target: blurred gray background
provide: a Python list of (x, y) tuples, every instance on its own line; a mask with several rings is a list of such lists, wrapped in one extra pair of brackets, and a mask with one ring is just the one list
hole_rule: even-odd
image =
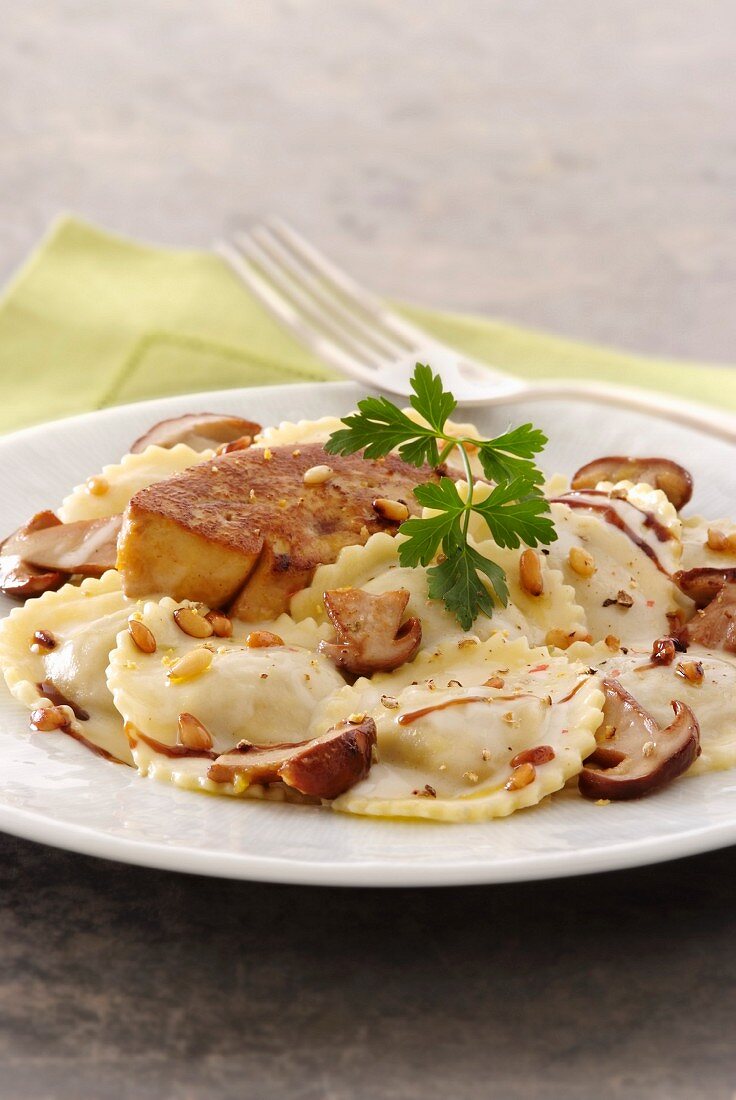
[(658, 353), (728, 362), (736, 359), (736, 8), (733, 0), (554, 0), (415, 0), (234, 2), (230, 0), (37, 0), (26, 4), (1, 0), (0, 277), (11, 272), (60, 209), (74, 210), (122, 232), (173, 244), (206, 246), (215, 235), (272, 211), (283, 214), (376, 289), (419, 303), (489, 314), (572, 336)]

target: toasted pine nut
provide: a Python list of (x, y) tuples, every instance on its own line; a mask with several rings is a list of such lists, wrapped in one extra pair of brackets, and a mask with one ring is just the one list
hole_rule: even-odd
[(192, 749), (211, 749), (213, 742), (210, 733), (198, 719), (188, 712), (182, 712), (178, 717), (179, 742), (186, 747)]
[(91, 495), (96, 496), (101, 496), (106, 494), (109, 490), (110, 486), (108, 480), (102, 476), (93, 476), (88, 479), (86, 483), (87, 492)]
[(697, 685), (701, 684), (704, 678), (704, 671), (702, 663), (698, 661), (680, 662), (676, 668), (676, 674), (687, 680), (689, 682)]
[(174, 619), (178, 627), (187, 635), (191, 637), (202, 639), (212, 636), (214, 629), (212, 624), (195, 609), (190, 607), (182, 607), (173, 612)]
[(483, 686), (492, 687), (490, 688), (500, 689), (504, 687), (504, 682), (503, 678), (497, 675), (493, 675), (485, 681)]
[(511, 791), (521, 789), (532, 783), (536, 776), (536, 770), (533, 764), (529, 762), (524, 762), (514, 768), (511, 776), (505, 785), (505, 789)]
[(512, 768), (517, 768), (524, 764), (539, 765), (549, 762), (555, 758), (555, 751), (550, 745), (540, 745), (533, 748), (521, 751), (512, 758), (511, 763)]
[(33, 635), (32, 640), (32, 649), (34, 644), (40, 650), (45, 650), (49, 651), (55, 649), (58, 643), (56, 639), (50, 631), (44, 630), (36, 630)]
[(332, 476), (333, 472), (332, 468), (323, 464), (314, 466), (306, 470), (303, 475), (303, 483), (308, 486), (315, 486), (324, 483)]
[(590, 633), (576, 629), (571, 632), (567, 632), (560, 628), (553, 628), (547, 632), (545, 639), (545, 644), (549, 647), (556, 647), (562, 649), (566, 649), (576, 641), (589, 642), (592, 640)]
[(284, 645), (283, 639), (278, 635), (266, 630), (259, 630), (249, 633), (246, 639), (246, 645), (250, 648), (264, 648)]
[(604, 638), (605, 645), (614, 652), (618, 652), (620, 648), (620, 639), (614, 635), (610, 634)]
[(30, 724), (31, 728), (37, 731), (47, 732), (63, 728), (69, 725), (71, 720), (70, 712), (68, 707), (52, 706), (34, 709), (30, 716)]
[(408, 519), (409, 515), (409, 510), (406, 504), (400, 501), (381, 497), (373, 500), (372, 505), (375, 512), (382, 518), (393, 523), (401, 523)]
[(521, 588), (529, 595), (536, 597), (543, 593), (544, 586), (539, 555), (533, 549), (527, 549), (522, 552), (519, 561), (519, 576)]
[(133, 642), (139, 650), (146, 654), (151, 654), (156, 652), (157, 645), (155, 637), (152, 632), (144, 623), (139, 620), (131, 618), (128, 622), (128, 631)]
[(246, 449), (252, 446), (253, 440), (251, 436), (245, 435), (226, 443), (222, 444), (216, 449), (215, 454), (217, 456), (228, 454), (232, 452)]
[(736, 552), (736, 534), (726, 535), (722, 532), (716, 529), (708, 528), (707, 539), (706, 545), (710, 549), (717, 552), (733, 553)]
[(214, 634), (218, 637), (231, 637), (233, 630), (232, 621), (222, 612), (215, 610), (210, 610), (204, 618), (211, 624)]
[(353, 713), (348, 716), (347, 723), (359, 725), (363, 723), (366, 718), (366, 714), (362, 712), (358, 713)]
[(213, 658), (211, 650), (201, 647), (192, 650), (176, 661), (170, 668), (167, 674), (170, 681), (183, 681), (192, 679), (204, 673), (211, 665)]
[(590, 553), (581, 547), (574, 546), (569, 550), (568, 559), (571, 569), (577, 574), (582, 577), (591, 577), (596, 571), (596, 567), (594, 559)]
[(400, 705), (399, 701), (394, 697), (390, 696), (386, 694), (383, 694), (380, 699), (381, 704), (388, 709), (398, 709)]

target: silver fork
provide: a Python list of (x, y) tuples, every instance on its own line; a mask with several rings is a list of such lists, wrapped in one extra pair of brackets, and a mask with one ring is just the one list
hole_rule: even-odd
[(214, 247), (276, 320), (320, 359), (337, 370), (373, 389), (408, 398), (411, 392), (409, 383), (417, 361), (429, 363), (462, 406), (503, 405), (525, 400), (582, 399), (658, 415), (681, 424), (710, 432), (736, 444), (736, 418), (695, 402), (688, 402), (657, 392), (602, 383), (556, 380), (540, 384), (530, 383), (467, 356), (437, 340), (390, 309), (380, 299), (361, 286), (281, 219), (273, 218), (245, 233), (238, 233), (229, 241), (219, 241)]

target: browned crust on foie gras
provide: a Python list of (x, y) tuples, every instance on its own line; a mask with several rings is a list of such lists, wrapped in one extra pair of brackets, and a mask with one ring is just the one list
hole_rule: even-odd
[[(237, 451), (200, 464), (136, 493), (128, 506), (119, 543), (118, 564), (127, 596), (137, 597), (161, 590), (177, 599), (200, 600), (218, 608), (234, 600), (233, 613), (248, 620), (272, 617), (287, 609), (291, 595), (309, 583), (318, 564), (334, 562), (343, 546), (365, 543), (376, 531), (396, 532), (399, 523), (384, 519), (372, 506), (378, 496), (403, 501), (414, 516), (421, 511), (412, 493), (418, 483), (438, 480), (439, 474), (429, 467), (413, 468), (393, 454), (378, 460), (364, 460), (360, 454), (348, 456), (328, 455), (320, 443), (300, 446)], [(320, 484), (304, 485), (304, 473), (313, 467), (327, 465), (333, 473)]]

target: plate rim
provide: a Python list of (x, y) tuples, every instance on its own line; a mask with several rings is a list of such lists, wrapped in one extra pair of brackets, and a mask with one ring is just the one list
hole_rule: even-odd
[[(299, 885), (382, 888), (487, 885), (561, 878), (641, 867), (704, 853), (736, 844), (736, 815), (733, 821), (688, 828), (670, 835), (626, 841), (582, 851), (536, 852), (490, 864), (479, 859), (439, 864), (404, 859), (394, 862), (373, 859), (360, 862), (332, 860), (308, 860), (245, 852), (227, 852), (125, 837), (92, 826), (49, 818), (37, 810), (0, 803), (0, 831), (59, 849), (141, 867), (220, 878)], [(363, 394), (366, 388), (349, 381), (326, 381), (229, 388), (152, 398), (40, 422), (3, 435), (0, 439), (0, 452), (60, 426), (71, 429), (138, 411), (145, 417), (147, 410), (155, 410), (158, 418), (180, 405), (243, 399), (243, 395), (273, 395), (277, 390), (292, 394), (326, 387), (334, 393)], [(665, 408), (651, 415), (671, 423)], [(418, 827), (437, 828), (437, 823), (421, 822)], [(736, 430), (736, 414), (728, 415)]]

